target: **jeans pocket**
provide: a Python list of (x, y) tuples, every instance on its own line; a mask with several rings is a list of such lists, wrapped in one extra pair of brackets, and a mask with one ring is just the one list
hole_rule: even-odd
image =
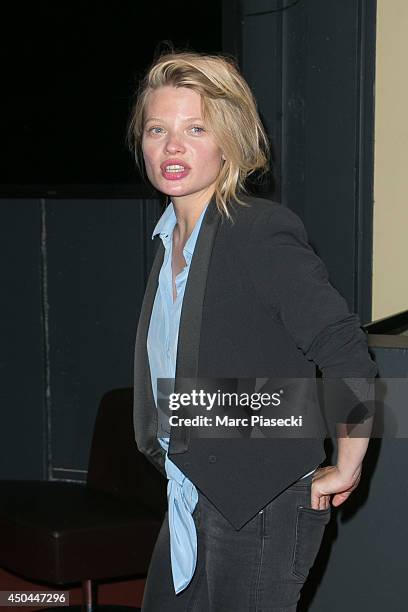
[(309, 507), (302, 506), (298, 506), (297, 510), (295, 536), (295, 542), (292, 563), (292, 572), (295, 577), (303, 581), (305, 581), (311, 568), (314, 563), (321, 545), (326, 525), (329, 523), (331, 515), (331, 506), (329, 505), (327, 509), (320, 510)]

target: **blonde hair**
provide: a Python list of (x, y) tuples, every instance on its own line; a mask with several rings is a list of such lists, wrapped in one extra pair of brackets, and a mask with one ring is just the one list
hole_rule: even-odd
[(207, 55), (194, 52), (176, 52), (164, 54), (156, 59), (141, 82), (134, 107), (132, 111), (127, 133), (127, 140), (130, 150), (134, 153), (136, 162), (142, 173), (144, 168), (142, 150), (142, 142), (145, 108), (150, 92), (164, 86), (187, 87), (201, 95), (204, 121), (208, 123), (225, 158), (218, 177), (215, 188), (216, 205), (219, 211), (229, 217), (228, 204), (233, 200), (245, 205), (239, 198), (239, 192), (246, 193), (245, 181), (256, 169), (264, 173), (268, 170), (270, 154), (268, 140), (257, 111), (256, 101), (247, 83), (240, 73), (234, 60), (228, 57), (219, 55)]

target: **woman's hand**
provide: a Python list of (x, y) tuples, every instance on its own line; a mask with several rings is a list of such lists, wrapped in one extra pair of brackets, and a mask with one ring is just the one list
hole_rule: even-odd
[(334, 495), (332, 501), (332, 505), (336, 507), (342, 504), (350, 495), (354, 489), (358, 486), (361, 476), (361, 463), (352, 475), (342, 473), (337, 466), (329, 466), (317, 469), (312, 478), (311, 497), (311, 508), (319, 510), (327, 509), (330, 504), (330, 496)]

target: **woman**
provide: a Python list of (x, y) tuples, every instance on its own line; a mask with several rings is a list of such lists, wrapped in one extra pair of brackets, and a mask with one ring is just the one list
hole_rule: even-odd
[(172, 427), (158, 408), (157, 378), (173, 378), (179, 391), (187, 377), (253, 379), (276, 377), (314, 378), (316, 363), (325, 377), (372, 377), (377, 373), (357, 317), (329, 282), (326, 269), (308, 243), (302, 221), (286, 206), (245, 194), (245, 181), (252, 172), (268, 168), (268, 144), (251, 91), (231, 59), (184, 52), (164, 55), (155, 61), (142, 83), (130, 123), (129, 136), (138, 161), (154, 187), (171, 200), (152, 234), (160, 243), (146, 289), (136, 337), (134, 422), (137, 446), (168, 479), (168, 509), (151, 559), (142, 608), (145, 612), (182, 610), (213, 611), (294, 611), (304, 583), (318, 551), (331, 510), (330, 497), (336, 507), (345, 501), (358, 484), (368, 438), (339, 438), (337, 464), (319, 469), (325, 457), (322, 439), (300, 438), (267, 440), (192, 438), (185, 427)]

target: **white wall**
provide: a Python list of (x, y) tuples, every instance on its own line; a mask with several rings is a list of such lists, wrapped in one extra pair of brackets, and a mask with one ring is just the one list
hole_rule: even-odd
[(408, 309), (408, 35), (408, 0), (377, 0), (377, 45), (375, 99), (375, 154), (373, 264), (373, 308), (372, 319), (375, 320)]

